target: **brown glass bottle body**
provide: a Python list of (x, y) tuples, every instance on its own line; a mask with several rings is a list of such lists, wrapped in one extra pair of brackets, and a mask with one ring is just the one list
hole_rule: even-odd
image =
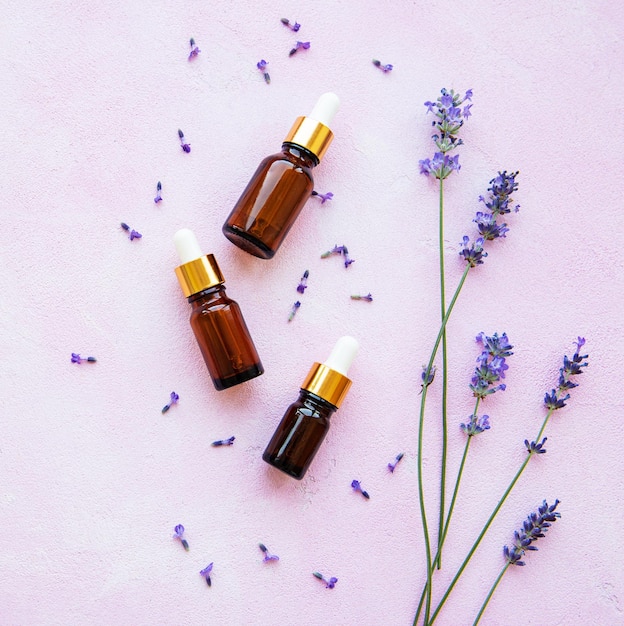
[(325, 437), (329, 429), (330, 423), (330, 416), (336, 411), (337, 407), (318, 396), (302, 389), (299, 396), (298, 400), (289, 406), (268, 445), (263, 455), (263, 460), (292, 477), (298, 480), (302, 479)]
[(190, 323), (216, 389), (222, 390), (246, 381), (262, 374), (264, 369), (252, 340), (238, 304), (226, 296), (224, 284), (220, 284), (187, 297), (192, 307)]
[(225, 236), (238, 247), (255, 256), (265, 259), (272, 258), (283, 241), (313, 191), (313, 179), (311, 171), (319, 162), (318, 158), (311, 152), (296, 144), (286, 142), (282, 146), (282, 152), (269, 156), (262, 161), (221, 229)]

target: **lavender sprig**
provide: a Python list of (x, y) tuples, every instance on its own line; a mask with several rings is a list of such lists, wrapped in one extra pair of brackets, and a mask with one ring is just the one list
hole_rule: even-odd
[(394, 473), (394, 471), (399, 462), (401, 461), (404, 456), (404, 453), (399, 453), (395, 458), (395, 460), (387, 465), (388, 468), (391, 473)]
[(182, 130), (178, 129), (178, 135), (179, 137), (182, 150), (186, 153), (190, 153), (191, 149), (191, 148), (190, 144), (185, 142), (184, 139), (184, 134)]
[(281, 18), (280, 20), (282, 24), (286, 26), (290, 29), (295, 32), (298, 32), (301, 26), (298, 22), (291, 23), (287, 18)]
[(173, 390), (170, 394), (170, 399), (169, 403), (164, 406), (161, 411), (161, 413), (165, 413), (174, 405), (179, 401), (179, 395), (174, 391)]
[(322, 581), (326, 583), (326, 588), (331, 589), (333, 589), (338, 581), (338, 578), (334, 577), (327, 579), (321, 574), (318, 572), (313, 572), (313, 576)]
[(130, 228), (127, 224), (122, 222), (120, 225), (123, 230), (129, 233), (129, 238), (132, 242), (134, 239), (138, 239), (142, 238), (142, 234), (135, 230)]
[(96, 358), (92, 356), (86, 357), (81, 357), (79, 354), (75, 353), (71, 353), (71, 363), (77, 363), (79, 364), (83, 362), (96, 362), (97, 360)]
[(321, 204), (323, 204), (327, 201), (331, 201), (332, 200), (334, 195), (332, 192), (328, 192), (324, 194), (322, 194), (314, 190), (311, 192), (311, 196), (319, 198), (321, 200)]
[(190, 52), (188, 58), (189, 62), (190, 61), (197, 57), (198, 55), (201, 51), (198, 47), (194, 39), (195, 38), (190, 38), (189, 45), (190, 43)]
[(475, 369), (471, 382), (470, 387), (475, 397), (482, 399), (499, 391), (504, 391), (507, 386), (503, 383), (493, 386), (505, 377), (505, 372), (508, 368), (505, 359), (514, 353), (510, 350), (514, 347), (509, 342), (505, 332), (499, 337), (496, 332), (492, 337), (485, 336), (483, 332), (476, 337), (476, 341), (482, 344), (483, 350), (477, 358), (478, 365)]
[(352, 480), (351, 486), (355, 492), (358, 492), (362, 494), (362, 496), (366, 499), (370, 499), (370, 496), (367, 491), (363, 490), (360, 481), (356, 480)]
[(309, 275), (309, 271), (305, 270), (296, 289), (298, 293), (303, 294), (308, 286), (307, 282)]
[(174, 527), (174, 533), (173, 538), (179, 540), (186, 551), (189, 551), (189, 545), (184, 537), (185, 527), (181, 524), (179, 524)]
[(158, 181), (157, 186), (157, 193), (154, 199), (154, 203), (158, 204), (158, 203), (162, 201), (162, 194), (161, 196), (162, 185), (160, 181)]
[[(433, 623), (454, 587), (473, 555), (497, 514), (516, 484), (530, 460), (535, 456), (542, 453), (543, 448), (546, 438), (539, 442), (551, 416), (554, 412), (562, 407), (554, 405), (550, 402), (545, 402), (547, 412), (537, 435), (531, 444), (525, 439), (525, 448), (533, 446), (533, 450), (529, 449), (524, 460), (494, 509), (457, 572), (443, 595), (428, 624)], [(562, 394), (568, 390), (571, 379), (583, 373), (583, 368), (587, 366), (587, 354), (581, 355), (580, 352), (585, 343), (585, 338), (579, 337), (575, 343), (576, 348), (572, 358), (563, 357), (563, 365), (560, 369), (559, 382), (557, 390), (553, 390), (557, 401)], [(573, 386), (578, 386), (578, 382), (573, 382)], [(551, 398), (551, 394), (546, 395)]]
[(387, 64), (385, 65), (381, 63), (382, 62), (376, 59), (373, 59), (372, 62), (373, 64), (385, 73), (391, 72), (393, 68), (393, 64)]
[(211, 587), (212, 582), (211, 581), (211, 575), (214, 563), (212, 561), (211, 563), (199, 572), (202, 577), (204, 577), (208, 586)]
[(302, 49), (306, 50), (310, 48), (310, 42), (305, 42), (297, 41), (294, 47), (290, 50), (289, 55), (291, 57), (298, 52), (298, 50)]
[(259, 543), (258, 545), (260, 549), (263, 553), (264, 555), (263, 562), (277, 561), (279, 560), (279, 556), (271, 554), (269, 552), (267, 548), (263, 543)]
[(554, 512), (560, 501), (556, 500), (550, 507), (545, 500), (536, 512), (532, 512), (524, 522), (521, 531), (514, 531), (514, 542), (511, 547), (504, 545), (503, 552), (506, 562), (487, 595), (472, 626), (477, 625), (485, 610), (494, 592), (510, 565), (524, 566), (525, 562), (522, 559), (526, 551), (537, 551), (538, 549), (533, 545), (539, 538), (543, 538), (550, 527), (560, 516), (560, 512)]
[(213, 441), (211, 444), (212, 447), (230, 446), (234, 444), (235, 439), (235, 435), (225, 440), (221, 440)]
[(261, 59), (256, 65), (258, 69), (263, 75), (266, 84), (270, 84), (271, 80), (270, 76), (266, 68), (268, 64), (267, 60)]

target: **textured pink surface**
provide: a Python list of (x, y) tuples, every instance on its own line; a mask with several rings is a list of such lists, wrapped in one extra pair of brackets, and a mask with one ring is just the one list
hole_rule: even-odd
[[(0, 250), (1, 429), (0, 441), (0, 624), (239, 624), (346, 625), (411, 624), (426, 566), (417, 496), (417, 418), (420, 365), (427, 360), (438, 325), (436, 184), (418, 174), (418, 160), (433, 153), (423, 101), (434, 98), (442, 86), (475, 89), (473, 115), (463, 132), (462, 171), (447, 184), (447, 262), (451, 287), (461, 272), (456, 243), (473, 230), (477, 199), (498, 169), (519, 170), (521, 213), (510, 216), (511, 231), (469, 279), (450, 324), (450, 477), (455, 475), (464, 439), (457, 426), (473, 409), (467, 385), (476, 355), (475, 333), (506, 331), (515, 347), (505, 391), (486, 403), (493, 429), (474, 441), (434, 596), (438, 599), (524, 455), (522, 441), (535, 436), (543, 415), (542, 394), (555, 383), (561, 358), (578, 334), (586, 336), (592, 362), (568, 406), (551, 420), (546, 454), (532, 461), (440, 616), (439, 625), (470, 624), (503, 562), (501, 549), (527, 514), (544, 499), (559, 498), (562, 517), (524, 567), (508, 572), (482, 620), (482, 624), (623, 624), (621, 397), (614, 389), (622, 352), (622, 210), (621, 191), (623, 10), (615, 2), (382, 3), (360, 2), (277, 3), (12, 3), (4, 8), (0, 42), (3, 246)], [(296, 116), (307, 113), (320, 92), (335, 89), (344, 103), (334, 123), (336, 139), (316, 175), (316, 189), (335, 193), (332, 203), (310, 201), (275, 260), (260, 261), (236, 249), (220, 235), (220, 226), (261, 158), (275, 151)], [(172, 234), (185, 225), (195, 230), (206, 251), (215, 253), (226, 276), (229, 295), (240, 303), (267, 370), (261, 378), (223, 393), (214, 392), (188, 324), (188, 308), (177, 286)], [(307, 477), (298, 483), (264, 465), (260, 454), (312, 362), (324, 358), (338, 336), (348, 333), (360, 338), (361, 352), (351, 371), (354, 385)], [(439, 381), (431, 388), (424, 457), (431, 527), (436, 527)], [(285, 323), (298, 279), (309, 268), (309, 287), (294, 323)], [(336, 243), (348, 245), (356, 262), (347, 272), (337, 260), (318, 257)], [(170, 537), (177, 522), (187, 528), (188, 554)], [(282, 557), (278, 563), (262, 564), (258, 540)], [(310, 575), (316, 569), (340, 581), (329, 591)], [(71, 365), (70, 352), (96, 355), (98, 364)], [(123, 220), (144, 234), (132, 243), (118, 227)], [(254, 63), (268, 59), (272, 83), (267, 87)], [(211, 561), (215, 563), (211, 590), (197, 573)], [(372, 496), (367, 502), (348, 487), (358, 477)], [(278, 22), (285, 15), (304, 25), (296, 36)], [(313, 44), (290, 59), (287, 52), (298, 37)], [(181, 401), (164, 416), (159, 411), (173, 389)], [(393, 476), (384, 468), (400, 450), (407, 454)], [(203, 51), (193, 63), (186, 60), (191, 35)], [(387, 76), (371, 65), (373, 56), (396, 66)], [(236, 435), (234, 447), (213, 449), (208, 442)], [(176, 129), (183, 128), (193, 152), (180, 151)], [(374, 303), (349, 301), (348, 294), (371, 291)], [(163, 183), (163, 203), (152, 203), (158, 179)]]

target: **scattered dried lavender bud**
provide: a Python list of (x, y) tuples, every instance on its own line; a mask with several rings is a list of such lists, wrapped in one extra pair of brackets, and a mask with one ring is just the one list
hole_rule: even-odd
[(351, 486), (354, 490), (356, 492), (360, 492), (364, 498), (369, 499), (370, 499), (370, 496), (367, 491), (366, 491), (362, 489), (360, 481), (356, 480), (352, 480)]
[(262, 551), (264, 555), (263, 562), (275, 561), (279, 561), (279, 556), (270, 554), (267, 548), (263, 543), (258, 543), (259, 547), (261, 551)]
[(338, 581), (337, 577), (332, 577), (328, 579), (326, 579), (323, 575), (318, 572), (313, 572), (313, 576), (314, 576), (318, 579), (326, 583), (326, 588), (333, 589)]
[(268, 64), (267, 60), (262, 59), (256, 64), (259, 71), (260, 70), (263, 74), (264, 79), (267, 84), (270, 84), (271, 81), (269, 73), (266, 71), (266, 67)]
[(198, 55), (201, 51), (196, 44), (194, 38), (190, 38), (190, 52), (188, 58), (189, 61), (198, 56)]
[(387, 467), (392, 474), (398, 464), (402, 459), (404, 457), (404, 453), (400, 453), (395, 457), (395, 461), (391, 463), (388, 463)]
[(283, 24), (295, 32), (298, 32), (301, 26), (300, 24), (295, 21), (295, 22), (291, 24), (291, 22), (286, 18), (281, 18), (280, 20), (282, 24)]
[(235, 440), (235, 436), (233, 436), (225, 440), (219, 440), (212, 442), (211, 446), (215, 447), (226, 446), (232, 446)]
[(135, 239), (139, 239), (142, 238), (142, 234), (135, 230), (130, 228), (127, 224), (122, 222), (121, 226), (123, 230), (129, 233), (129, 238), (131, 241)]
[(350, 295), (351, 299), (356, 300), (362, 300), (370, 302), (374, 301), (371, 293), (366, 294), (368, 295)]
[(71, 362), (73, 363), (77, 363), (79, 364), (83, 362), (96, 362), (96, 358), (91, 356), (85, 358), (81, 357), (80, 356), (79, 354), (75, 353), (71, 353)]
[(301, 294), (305, 293), (304, 292), (307, 287), (307, 282), (309, 275), (309, 271), (307, 270), (306, 269), (297, 287), (297, 292)]
[(174, 527), (174, 532), (173, 539), (179, 539), (182, 545), (186, 551), (189, 551), (189, 544), (183, 536), (185, 530), (183, 524), (179, 524)]
[(205, 578), (206, 582), (209, 587), (211, 587), (211, 579), (210, 575), (212, 571), (213, 567), (213, 563), (212, 561), (209, 565), (200, 571), (200, 575)]
[(384, 65), (378, 60), (377, 59), (373, 59), (372, 61), (373, 65), (374, 65), (380, 69), (385, 73), (386, 73), (390, 72), (393, 68), (393, 64), (388, 64)]
[(190, 153), (191, 149), (190, 144), (186, 143), (184, 140), (184, 134), (182, 130), (178, 129), (178, 134), (182, 148), (185, 153)]
[(157, 186), (157, 193), (153, 201), (157, 204), (162, 201), (161, 191), (162, 189), (162, 185), (160, 181), (158, 181)]
[(305, 42), (297, 41), (294, 48), (293, 47), (289, 53), (289, 56), (293, 56), (300, 49), (306, 49), (306, 50), (310, 48), (310, 42)]
[(321, 199), (321, 204), (323, 204), (327, 201), (332, 200), (334, 194), (332, 192), (328, 192), (324, 194), (320, 194), (320, 193), (313, 190), (311, 194), (313, 197), (317, 197)]
[(288, 317), (288, 322), (291, 322), (294, 318), (297, 312), (301, 305), (301, 301), (296, 301), (293, 305)]
[(346, 246), (339, 246), (335, 245), (333, 249), (322, 254), (320, 258), (326, 258), (333, 255), (339, 255), (344, 257), (344, 265), (347, 269), (355, 260), (349, 258), (348, 250)]
[(172, 391), (170, 394), (170, 402), (166, 405), (163, 407), (161, 412), (164, 414), (165, 413), (170, 409), (172, 405), (177, 404), (178, 400), (179, 400), (179, 396), (176, 392)]

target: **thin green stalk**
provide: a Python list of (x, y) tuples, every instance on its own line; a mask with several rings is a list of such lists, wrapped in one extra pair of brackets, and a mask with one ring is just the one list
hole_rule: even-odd
[[(441, 549), (442, 545), (440, 541), (443, 532), (445, 512), (446, 477), (448, 432), (447, 425), (447, 383), (448, 379), (447, 358), (447, 345), (446, 328), (442, 336), (442, 446), (440, 488), (440, 505), (438, 533), (437, 568), (441, 569)], [(439, 257), (440, 291), (441, 319), (442, 321), (446, 314), (445, 291), (444, 241), (444, 217), (443, 178), (439, 178)]]
[[(471, 266), (467, 264), (441, 324), (424, 376), (419, 417), (418, 448), (418, 482), (420, 510), (424, 536), (427, 561), (427, 581), (425, 587), (425, 594), (426, 600), (425, 613), (426, 621), (428, 621), (431, 598), (431, 585), (432, 569), (431, 550), (426, 512), (424, 502), (423, 473), (422, 458), (425, 405), (429, 378), (438, 349), (447, 323), (466, 279)], [(414, 621), (415, 625), (419, 615), (417, 614)]]
[(508, 560), (505, 565), (502, 569), (490, 590), (483, 603), (478, 614), (475, 619), (473, 626), (477, 626), (478, 623), (490, 600), (500, 581), (510, 565)]
[[(494, 519), (526, 467), (533, 454), (529, 453), (525, 459), (493, 511), (467, 555), (452, 581), (442, 597), (429, 622), (424, 622), (429, 626), (434, 623), (436, 618), (458, 580), (486, 533)], [(535, 441), (539, 440), (554, 409), (549, 409), (540, 429)]]

